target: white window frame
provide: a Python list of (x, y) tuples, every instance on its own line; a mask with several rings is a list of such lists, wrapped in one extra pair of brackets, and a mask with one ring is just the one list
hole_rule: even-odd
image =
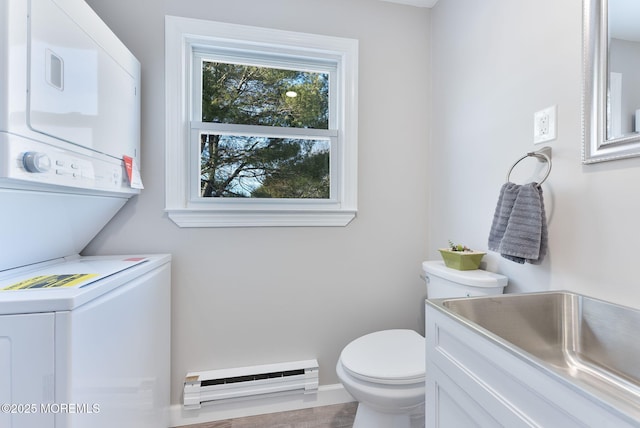
[[(166, 173), (166, 211), (170, 219), (181, 227), (308, 226), (347, 226), (357, 214), (357, 106), (358, 44), (356, 40), (170, 16), (165, 17)], [(331, 199), (302, 200), (243, 198), (201, 198), (195, 189), (199, 188), (199, 156), (190, 141), (200, 130), (210, 128), (214, 132), (238, 131), (237, 125), (210, 124), (192, 120), (199, 109), (192, 100), (194, 56), (201, 52), (221, 52), (225, 51), (251, 53), (257, 56), (291, 58), (295, 65), (303, 61), (317, 64), (330, 63), (336, 78), (330, 80), (335, 96), (334, 115), (330, 119), (329, 130), (305, 130), (308, 136), (331, 140)], [(259, 129), (252, 125), (252, 132)]]

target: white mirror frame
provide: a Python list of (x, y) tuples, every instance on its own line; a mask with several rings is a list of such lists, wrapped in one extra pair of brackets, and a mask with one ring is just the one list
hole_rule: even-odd
[(608, 0), (583, 0), (583, 134), (582, 163), (587, 164), (640, 156), (640, 135), (632, 135), (607, 140), (607, 113), (608, 39)]

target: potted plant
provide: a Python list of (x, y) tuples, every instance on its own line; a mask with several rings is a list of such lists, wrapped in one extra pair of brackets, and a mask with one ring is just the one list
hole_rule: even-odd
[(484, 252), (472, 250), (465, 245), (455, 244), (449, 240), (449, 247), (439, 249), (440, 252), (446, 266), (453, 269), (460, 270), (473, 270), (479, 268), (481, 260), (486, 253)]

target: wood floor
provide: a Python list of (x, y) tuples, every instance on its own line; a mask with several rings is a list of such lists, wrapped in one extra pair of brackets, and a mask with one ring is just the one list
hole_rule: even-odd
[(189, 425), (175, 428), (351, 428), (353, 424), (354, 419), (357, 408), (357, 402), (349, 403), (271, 414), (237, 418), (228, 420), (197, 424)]

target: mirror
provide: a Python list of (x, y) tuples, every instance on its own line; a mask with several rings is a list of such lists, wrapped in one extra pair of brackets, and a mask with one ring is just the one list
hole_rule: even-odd
[(640, 0), (584, 0), (583, 9), (583, 146), (583, 163), (587, 164), (636, 156), (640, 156), (640, 24)]

